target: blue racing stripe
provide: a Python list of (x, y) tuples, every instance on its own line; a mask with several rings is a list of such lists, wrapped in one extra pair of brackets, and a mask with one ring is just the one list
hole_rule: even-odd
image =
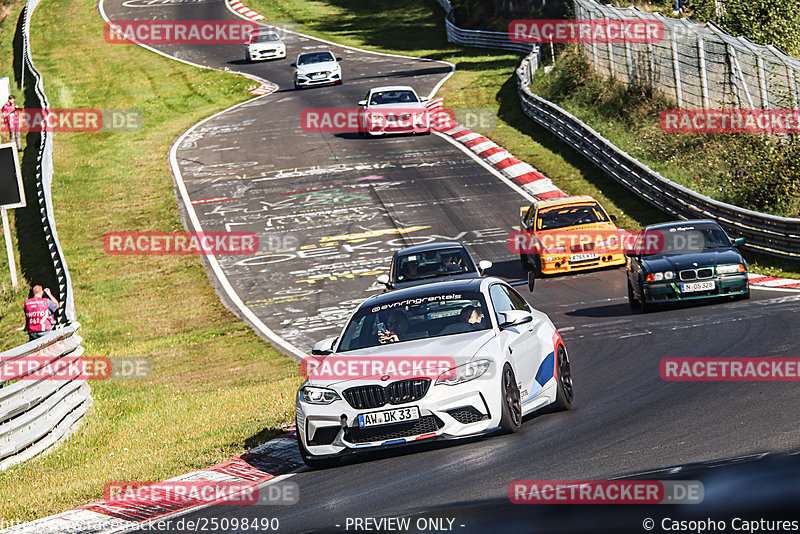
[(554, 367), (555, 353), (551, 352), (544, 360), (541, 364), (536, 374), (535, 381), (542, 386), (548, 382), (553, 377), (554, 371), (553, 372)]

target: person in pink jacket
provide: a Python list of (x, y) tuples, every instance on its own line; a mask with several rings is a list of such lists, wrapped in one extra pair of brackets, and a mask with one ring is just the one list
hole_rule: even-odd
[(31, 341), (43, 336), (53, 329), (56, 323), (54, 315), (59, 307), (59, 302), (52, 294), (49, 288), (44, 288), (40, 285), (34, 285), (32, 297), (25, 301), (24, 308), (26, 323), (24, 328), (29, 334), (29, 338)]
[(7, 102), (0, 109), (0, 116), (1, 114), (5, 126), (9, 131), (12, 143), (16, 140), (17, 147), (21, 152), (20, 121), (17, 111), (22, 108), (16, 107), (13, 95), (9, 95)]

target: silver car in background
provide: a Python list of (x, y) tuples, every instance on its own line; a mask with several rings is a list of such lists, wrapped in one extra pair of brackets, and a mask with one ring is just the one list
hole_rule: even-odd
[(331, 50), (317, 50), (300, 54), (297, 58), (296, 62), (291, 65), (295, 67), (294, 78), (295, 89), (300, 89), (304, 87), (328, 84), (342, 84), (342, 71), (339, 63), (340, 59), (335, 56)]
[(253, 34), (246, 44), (245, 59), (249, 62), (273, 59), (281, 59), (286, 57), (286, 47), (279, 33), (273, 29), (261, 29)]

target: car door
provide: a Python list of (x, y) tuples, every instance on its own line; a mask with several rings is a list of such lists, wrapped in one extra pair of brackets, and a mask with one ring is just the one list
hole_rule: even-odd
[[(535, 320), (503, 329), (500, 334), (501, 343), (503, 350), (512, 362), (521, 396), (523, 402), (538, 391), (533, 385), (540, 358), (536, 346), (535, 329), (537, 325)], [(498, 313), (512, 310), (531, 311), (524, 299), (510, 287), (500, 283), (491, 285), (489, 291), (498, 324), (503, 321)]]

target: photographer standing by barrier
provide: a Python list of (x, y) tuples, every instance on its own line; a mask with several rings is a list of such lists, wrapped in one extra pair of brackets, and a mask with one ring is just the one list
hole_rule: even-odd
[(3, 121), (10, 134), (10, 139), (12, 143), (16, 140), (17, 149), (21, 152), (20, 120), (17, 112), (20, 108), (16, 106), (13, 95), (9, 95), (7, 102), (0, 108), (0, 112)]
[[(40, 285), (33, 286), (33, 296), (24, 302), (24, 307), (26, 322), (25, 329), (28, 333), (31, 341), (43, 336), (54, 328), (55, 322), (54, 314), (58, 309), (59, 305), (59, 301), (54, 298), (49, 288), (44, 288)], [(44, 298), (45, 292), (48, 298)]]

